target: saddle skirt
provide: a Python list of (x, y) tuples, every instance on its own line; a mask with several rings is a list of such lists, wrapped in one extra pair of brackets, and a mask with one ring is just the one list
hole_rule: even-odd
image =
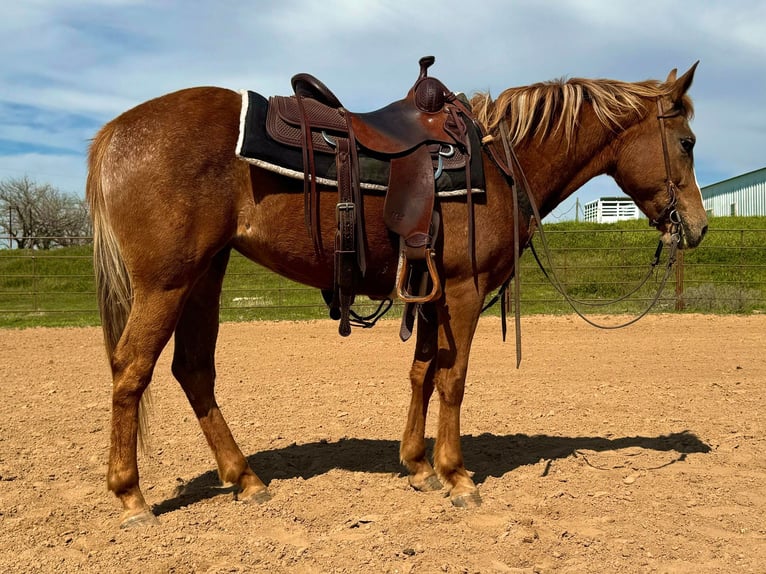
[[(257, 92), (241, 90), (242, 104), (236, 154), (240, 159), (264, 169), (295, 179), (303, 180), (305, 175), (301, 145), (302, 137), (297, 108), (294, 98), (273, 97), (268, 100)], [(345, 123), (342, 117), (327, 112), (322, 118), (321, 130), (311, 131), (315, 154), (316, 183), (337, 188), (337, 173), (334, 143), (345, 132)], [(467, 191), (465, 165), (466, 157), (457, 147), (430, 145), (436, 178), (436, 195), (443, 198), (466, 195)], [(360, 146), (359, 153), (360, 187), (367, 193), (386, 194), (390, 176), (390, 158), (382, 158)], [(471, 158), (470, 172), (472, 193), (484, 193), (484, 179), (481, 153), (474, 153)], [(469, 133), (472, 150), (481, 149), (480, 135), (472, 129)], [(322, 106), (313, 100), (305, 99), (304, 106)]]

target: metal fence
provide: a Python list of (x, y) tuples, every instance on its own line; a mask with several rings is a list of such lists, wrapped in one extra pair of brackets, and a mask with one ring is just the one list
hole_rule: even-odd
[[(658, 311), (741, 312), (766, 311), (766, 229), (713, 228), (700, 248), (690, 251), (678, 251), (676, 262), (656, 307)], [(546, 231), (553, 253), (553, 267), (569, 291), (586, 302), (595, 303), (595, 307), (581, 306), (585, 309), (596, 309), (603, 300), (618, 299), (636, 285), (646, 270), (657, 238), (656, 231), (644, 228), (618, 229), (607, 227), (603, 229)], [(561, 295), (551, 288), (549, 282), (531, 257), (526, 254), (521, 266), (522, 284), (530, 288), (522, 298), (532, 310), (548, 310), (536, 304), (549, 302), (556, 312), (566, 311), (568, 306)], [(664, 258), (646, 285), (616, 306), (603, 308), (608, 312), (635, 312), (650, 302), (654, 297), (663, 273)]]
[[(685, 310), (708, 312), (766, 312), (766, 229), (712, 229), (700, 249), (681, 254), (656, 308), (662, 311)], [(61, 322), (67, 322), (67, 316), (77, 315), (97, 322), (97, 307), (90, 245), (80, 247), (40, 250), (0, 249), (0, 318), (32, 316), (61, 317)], [(552, 263), (560, 280), (575, 297), (590, 303), (616, 298), (630, 290), (647, 271), (657, 236), (653, 230), (624, 230), (546, 231), (552, 250)], [(284, 279), (234, 253), (230, 263), (221, 300), (221, 312), (223, 320), (288, 319), (326, 316), (326, 309), (318, 291)], [(522, 309), (523, 313), (566, 312), (569, 308), (562, 296), (555, 291), (530, 254), (525, 252), (520, 267), (522, 282)], [(615, 306), (587, 308), (590, 312), (621, 313), (638, 311), (653, 298), (662, 273), (663, 260), (646, 286)], [(372, 309), (372, 302), (361, 299), (362, 313)]]

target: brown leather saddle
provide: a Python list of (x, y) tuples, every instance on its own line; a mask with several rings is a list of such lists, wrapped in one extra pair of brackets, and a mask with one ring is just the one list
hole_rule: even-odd
[[(289, 132), (289, 125), (299, 126), (299, 140), (294, 143), (302, 148), (304, 176), (304, 204), (306, 225), (318, 253), (322, 249), (318, 226), (319, 216), (315, 153), (332, 153), (335, 157), (339, 198), (336, 208), (337, 229), (335, 241), (335, 284), (330, 304), (331, 314), (340, 319), (339, 332), (344, 336), (350, 333), (349, 310), (354, 298), (354, 286), (359, 272), (363, 276), (366, 270), (366, 251), (363, 206), (359, 173), (358, 151), (390, 161), (390, 174), (384, 202), (384, 221), (388, 228), (400, 236), (400, 250), (396, 284), (397, 295), (407, 304), (421, 304), (436, 300), (441, 294), (441, 282), (435, 261), (434, 245), (439, 226), (438, 213), (434, 211), (435, 195), (434, 159), (445, 149), (456, 148), (465, 159), (471, 246), (473, 241), (473, 209), (471, 199), (470, 157), (471, 149), (467, 122), (475, 122), (469, 108), (438, 79), (428, 76), (427, 71), (436, 58), (428, 56), (420, 59), (420, 74), (405, 98), (370, 113), (356, 113), (346, 110), (336, 96), (320, 80), (303, 72), (291, 78), (295, 96), (272, 96), (268, 106), (278, 112), (271, 115), (269, 132)], [(284, 121), (284, 126), (272, 125)]]

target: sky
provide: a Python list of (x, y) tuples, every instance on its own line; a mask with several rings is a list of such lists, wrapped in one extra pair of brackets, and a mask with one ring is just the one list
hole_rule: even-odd
[[(0, 18), (0, 180), (25, 177), (83, 197), (84, 192), (87, 146), (101, 125), (138, 103), (175, 90), (202, 84), (253, 90), (265, 95), (291, 93), (290, 78), (300, 71), (320, 77), (350, 110), (371, 111), (403, 96), (416, 78), (420, 56), (436, 56), (431, 72), (454, 91), (500, 93), (504, 88), (564, 77), (610, 78), (627, 81), (665, 78), (673, 67), (682, 73), (700, 59), (691, 93), (697, 114), (691, 125), (697, 136), (695, 155), (697, 178), (701, 187), (766, 166), (766, 2), (762, 0), (717, 1), (603, 0), (407, 0), (196, 0), (25, 0), (3, 3)], [(621, 195), (613, 181), (604, 175), (589, 182), (546, 219), (573, 219), (576, 198), (583, 204), (599, 197)]]

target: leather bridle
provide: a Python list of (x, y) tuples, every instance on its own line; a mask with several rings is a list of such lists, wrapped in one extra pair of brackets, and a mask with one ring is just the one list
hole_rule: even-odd
[(665, 120), (671, 118), (679, 116), (681, 112), (678, 108), (666, 113), (663, 112), (660, 97), (656, 99), (658, 113), (657, 118), (658, 119), (666, 173), (666, 187), (670, 199), (668, 203), (658, 215), (656, 218), (650, 221), (650, 225), (657, 228), (666, 221), (670, 222), (671, 230), (671, 236), (676, 233), (679, 233), (678, 242), (680, 243), (683, 230), (681, 223), (681, 219), (676, 208), (678, 196), (678, 188), (672, 176), (668, 146), (665, 125)]
[[(656, 101), (658, 110), (658, 119), (666, 173), (666, 187), (670, 198), (668, 203), (656, 217), (650, 221), (650, 225), (657, 227), (667, 222), (670, 227), (670, 247), (664, 275), (660, 282), (656, 293), (646, 308), (640, 314), (624, 323), (616, 325), (605, 325), (597, 323), (584, 315), (576, 306), (577, 304), (590, 305), (607, 305), (623, 300), (640, 289), (653, 274), (658, 263), (664, 243), (660, 240), (648, 272), (639, 285), (627, 294), (611, 301), (595, 303), (577, 300), (570, 296), (557, 278), (552, 262), (550, 251), (542, 226), (542, 218), (524, 172), (512, 147), (506, 123), (500, 122), (500, 134), (505, 157), (503, 161), (496, 152), (493, 146), (487, 146), (490, 156), (503, 173), (508, 177), (511, 184), (513, 197), (514, 223), (513, 254), (514, 268), (513, 275), (506, 280), (496, 295), (482, 310), (485, 310), (501, 299), (503, 340), (506, 332), (506, 310), (508, 303), (508, 285), (514, 280), (514, 307), (517, 369), (521, 361), (520, 302), (519, 258), (521, 251), (519, 228), (520, 221), (518, 191), (519, 184), (523, 187), (532, 210), (532, 216), (539, 229), (541, 242), (551, 271), (546, 270), (531, 244), (532, 229), (528, 243), (540, 268), (556, 290), (560, 292), (580, 317), (592, 326), (603, 329), (616, 329), (628, 326), (643, 318), (657, 303), (671, 272), (682, 237), (683, 230), (681, 218), (676, 208), (678, 196), (678, 187), (673, 181), (666, 135), (665, 119), (678, 116), (681, 112), (677, 110), (664, 114), (659, 96)], [(493, 137), (485, 138), (484, 142), (491, 142)]]

